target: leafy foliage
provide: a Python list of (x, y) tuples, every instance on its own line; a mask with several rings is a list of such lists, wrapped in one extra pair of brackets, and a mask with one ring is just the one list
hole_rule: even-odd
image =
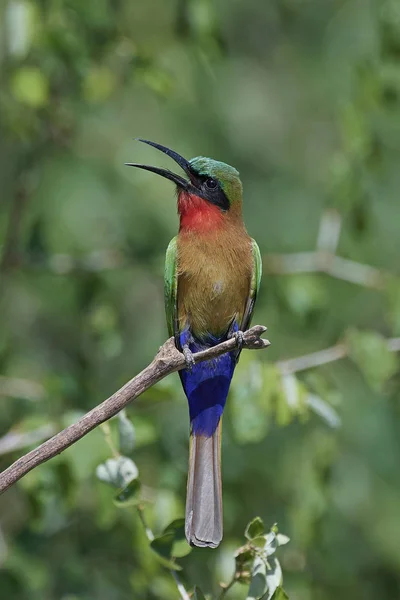
[(245, 533), (248, 542), (236, 551), (235, 555), (236, 563), (236, 570), (234, 579), (243, 583), (250, 583), (247, 595), (247, 600), (255, 600), (268, 599), (278, 597), (281, 592), (285, 595), (282, 585), (282, 572), (280, 564), (276, 557), (270, 558), (275, 552), (278, 547), (289, 542), (289, 537), (278, 533), (278, 529), (276, 525), (272, 527), (269, 533), (264, 534), (264, 525), (261, 518), (257, 517), (248, 524)]
[(358, 366), (373, 389), (381, 391), (388, 379), (398, 371), (398, 362), (396, 354), (390, 351), (386, 340), (379, 333), (371, 331), (359, 332), (354, 330), (349, 332), (347, 338), (350, 349), (350, 356)]

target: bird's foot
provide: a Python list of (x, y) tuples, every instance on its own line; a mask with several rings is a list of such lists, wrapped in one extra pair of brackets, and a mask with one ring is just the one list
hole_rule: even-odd
[(193, 367), (195, 363), (194, 357), (192, 352), (187, 344), (185, 344), (182, 349), (182, 352), (184, 356), (187, 370), (191, 372)]
[(235, 338), (238, 349), (241, 350), (243, 346), (244, 340), (244, 332), (240, 330), (234, 332), (232, 337)]

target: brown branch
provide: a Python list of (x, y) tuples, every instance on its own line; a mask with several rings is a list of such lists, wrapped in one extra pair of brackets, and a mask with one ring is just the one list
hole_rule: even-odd
[[(185, 358), (176, 348), (172, 337), (162, 346), (152, 362), (141, 372), (111, 396), (82, 417), (77, 421), (19, 459), (0, 474), (0, 494), (6, 490), (34, 468), (57, 455), (76, 442), (100, 424), (106, 421), (119, 412), (129, 403), (156, 383), (168, 375), (185, 367)], [(264, 326), (256, 325), (244, 333), (243, 347), (249, 349), (257, 349), (266, 348), (271, 344), (260, 336), (267, 330)], [(238, 347), (236, 339), (232, 338), (214, 347), (194, 354), (195, 363), (214, 358)]]
[(38, 401), (44, 398), (46, 394), (44, 388), (40, 383), (21, 378), (9, 377), (0, 375), (0, 397), (23, 398), (32, 401)]
[(268, 254), (263, 257), (264, 269), (266, 273), (279, 275), (283, 274), (314, 273), (324, 273), (332, 277), (369, 288), (378, 289), (382, 289), (389, 277), (396, 277), (377, 268), (337, 256), (329, 252), (322, 250), (296, 253), (290, 254)]

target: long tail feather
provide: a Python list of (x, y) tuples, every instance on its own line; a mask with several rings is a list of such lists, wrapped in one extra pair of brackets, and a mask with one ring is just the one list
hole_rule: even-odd
[(222, 540), (223, 530), (222, 500), (221, 463), (221, 445), (222, 417), (212, 437), (208, 437), (191, 432), (190, 441), (189, 471), (188, 473), (185, 532), (188, 541), (191, 545), (216, 548)]

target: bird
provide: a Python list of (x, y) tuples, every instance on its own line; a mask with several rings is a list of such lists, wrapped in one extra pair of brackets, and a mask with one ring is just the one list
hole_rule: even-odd
[[(222, 417), (232, 378), (243, 344), (243, 332), (249, 328), (260, 286), (262, 263), (258, 244), (247, 234), (242, 215), (242, 185), (238, 171), (226, 163), (201, 156), (188, 160), (166, 146), (144, 139), (136, 138), (167, 155), (181, 167), (186, 178), (167, 169), (136, 163), (124, 164), (156, 173), (176, 184), (179, 231), (169, 244), (166, 253), (164, 281), (165, 310), (169, 335), (174, 337), (176, 347), (185, 355), (185, 368), (178, 372), (188, 401), (190, 421), (190, 444), (185, 517), (185, 534), (190, 546), (217, 548), (223, 537), (222, 485), (221, 476), (221, 449)], [(195, 364), (193, 355), (235, 336), (237, 343), (235, 350), (213, 359)]]

